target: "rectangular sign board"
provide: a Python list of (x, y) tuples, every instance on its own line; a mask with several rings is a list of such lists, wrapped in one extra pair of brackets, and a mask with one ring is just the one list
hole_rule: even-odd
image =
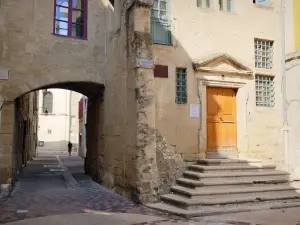
[(8, 70), (0, 69), (0, 80), (8, 80), (9, 78), (9, 71)]
[(199, 118), (200, 116), (200, 105), (198, 104), (190, 104), (190, 117), (193, 118)]
[(154, 63), (152, 59), (148, 59), (138, 58), (137, 56), (136, 61), (136, 66), (137, 68), (152, 69), (154, 67)]

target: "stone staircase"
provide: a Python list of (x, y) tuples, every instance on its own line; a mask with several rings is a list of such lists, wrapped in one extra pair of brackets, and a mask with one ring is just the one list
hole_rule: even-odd
[(178, 215), (186, 217), (205, 216), (230, 213), (251, 211), (267, 209), (274, 209), (296, 207), (300, 207), (300, 182), (292, 181), (289, 173), (277, 170), (275, 166), (271, 165), (264, 165), (258, 160), (222, 159), (204, 159), (198, 161), (196, 165), (189, 166), (188, 171), (184, 172), (183, 177), (177, 180), (177, 185), (171, 187), (171, 194), (161, 196), (161, 202), (147, 205), (151, 208)]

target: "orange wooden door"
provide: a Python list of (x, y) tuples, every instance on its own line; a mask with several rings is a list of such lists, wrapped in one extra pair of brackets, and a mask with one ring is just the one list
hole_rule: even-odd
[(207, 152), (230, 151), (237, 151), (236, 142), (237, 144), (237, 135), (236, 112), (236, 90), (234, 89), (213, 87), (208, 87), (207, 90)]

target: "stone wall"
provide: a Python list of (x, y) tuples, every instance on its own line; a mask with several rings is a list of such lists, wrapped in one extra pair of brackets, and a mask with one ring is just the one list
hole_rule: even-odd
[(0, 185), (1, 183), (0, 198), (8, 195), (18, 176), (19, 170), (29, 162), (32, 158), (36, 156), (37, 130), (37, 123), (38, 119), (37, 112), (37, 92), (33, 92), (16, 99), (15, 103), (5, 104), (1, 111), (1, 138), (6, 138), (6, 141), (1, 141), (1, 144), (6, 150), (8, 157), (2, 157), (3, 151), (0, 153), (1, 159), (0, 168), (6, 171), (0, 171), (1, 176)]
[(13, 164), (12, 156), (13, 158), (12, 151), (12, 144), (14, 117), (14, 104), (1, 102), (1, 108), (0, 133), (1, 133), (0, 138), (0, 194), (0, 199), (3, 197), (8, 196), (8, 195), (11, 190), (12, 176), (13, 172), (12, 169), (13, 167), (12, 162)]
[(182, 175), (184, 171), (186, 166), (186, 162), (185, 162), (180, 154), (176, 154), (176, 150), (175, 146), (171, 146), (167, 141), (166, 138), (157, 131), (156, 134), (156, 157), (157, 165), (159, 176), (159, 193), (160, 195), (165, 194), (170, 192), (170, 187), (175, 183), (177, 178)]

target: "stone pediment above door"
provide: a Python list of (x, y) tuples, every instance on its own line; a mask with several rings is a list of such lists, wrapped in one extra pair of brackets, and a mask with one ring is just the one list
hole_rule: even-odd
[(208, 57), (208, 58), (193, 62), (193, 67), (195, 71), (199, 71), (213, 73), (231, 74), (242, 75), (251, 76), (253, 73), (253, 71), (232, 57), (226, 54), (219, 54), (212, 56)]

